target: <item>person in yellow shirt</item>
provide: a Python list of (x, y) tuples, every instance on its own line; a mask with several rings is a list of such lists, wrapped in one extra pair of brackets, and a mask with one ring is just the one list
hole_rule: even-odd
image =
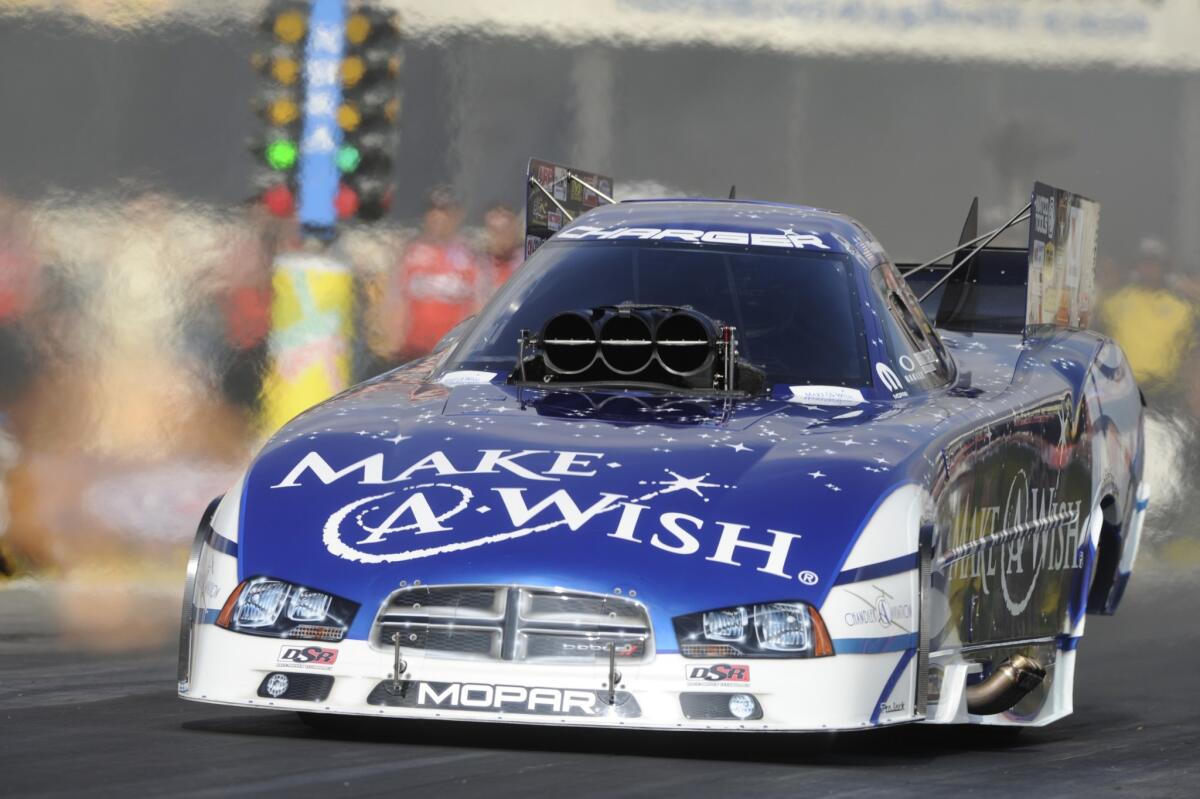
[(1133, 271), (1133, 280), (1102, 301), (1101, 316), (1105, 329), (1124, 350), (1137, 380), (1148, 393), (1179, 387), (1181, 366), (1193, 345), (1196, 319), (1195, 304), (1182, 292), (1170, 287), (1161, 244), (1153, 240), (1143, 240), (1140, 249), (1140, 259)]

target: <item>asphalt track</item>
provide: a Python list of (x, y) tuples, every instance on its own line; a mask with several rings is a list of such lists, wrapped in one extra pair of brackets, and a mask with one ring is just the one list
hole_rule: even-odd
[(174, 653), (168, 650), (104, 656), (74, 652), (54, 634), (46, 592), (0, 588), (0, 795), (6, 796), (433, 796), (559, 796), (582, 797), (662, 796), (958, 796), (1200, 796), (1200, 612), (1200, 595), (1192, 578), (1162, 584), (1138, 574), (1120, 614), (1113, 618), (1092, 618), (1080, 651), (1075, 716), (1048, 728), (1027, 731), (1014, 740), (976, 734), (978, 730), (913, 726), (837, 736), (692, 734), (550, 729), (443, 722), (421, 723), (370, 720), (335, 732), (314, 732), (291, 713), (184, 703), (174, 693)]

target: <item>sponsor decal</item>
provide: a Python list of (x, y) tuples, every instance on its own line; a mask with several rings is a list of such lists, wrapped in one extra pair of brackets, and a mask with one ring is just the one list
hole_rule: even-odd
[(830, 406), (851, 406), (864, 403), (865, 398), (860, 389), (835, 386), (811, 385), (789, 386), (792, 395), (788, 402)]
[[(562, 654), (586, 653), (607, 656), (609, 652), (609, 643), (603, 643), (592, 641), (578, 641), (564, 640), (556, 645)], [(617, 644), (613, 648), (613, 654), (617, 657), (633, 657), (642, 655), (644, 643), (639, 641)]]
[(864, 603), (865, 607), (859, 610), (849, 611), (844, 614), (843, 621), (847, 626), (856, 627), (865, 625), (876, 626), (885, 629), (895, 627), (906, 632), (910, 631), (913, 614), (912, 604), (907, 602), (897, 602), (894, 597), (875, 586), (878, 595), (873, 601), (852, 591), (847, 591)]
[(283, 646), (278, 654), (277, 663), (286, 663), (302, 667), (319, 668), (330, 668), (336, 663), (339, 651), (335, 648), (326, 648), (318, 646)]
[[(1025, 471), (1020, 470), (1010, 484), (1004, 505), (971, 507), (969, 495), (964, 506), (955, 514), (945, 550), (951, 552), (963, 547), (969, 554), (951, 561), (945, 569), (949, 580), (978, 580), (985, 595), (999, 590), (1010, 613), (1015, 616), (1025, 611), (1033, 597), (1041, 575), (1080, 568), (1083, 564), (1082, 541), (1082, 500), (1064, 501), (1058, 495), (1058, 487), (1032, 487)], [(1053, 517), (1067, 518), (1062, 523), (1038, 523)], [(995, 538), (995, 542), (971, 549), (969, 545)], [(1015, 530), (1026, 531), (1021, 535), (1007, 538), (1002, 535)]]
[(554, 184), (552, 190), (554, 197), (561, 201), (567, 201), (567, 186), (568, 182), (574, 183), (568, 180), (568, 173), (566, 168), (559, 166), (554, 166)]
[(709, 665), (691, 665), (685, 666), (688, 685), (720, 684), (733, 683), (748, 684), (750, 680), (750, 665), (738, 664), (717, 663)]
[(498, 377), (498, 373), (473, 370), (460, 370), (446, 373), (438, 382), (442, 385), (449, 387), (467, 385), (480, 385), (489, 384)]
[(880, 704), (880, 710), (882, 714), (888, 714), (902, 712), (906, 709), (906, 703), (903, 701), (897, 701), (893, 702), (884, 702)]
[(892, 393), (895, 398), (902, 398), (908, 395), (904, 388), (904, 384), (893, 370), (886, 364), (879, 361), (876, 365), (876, 372), (881, 381), (886, 389)]
[(904, 373), (904, 381), (910, 384), (917, 383), (938, 369), (938, 358), (931, 347), (923, 350), (916, 352), (911, 356), (907, 355), (902, 355), (898, 358), (898, 362)]
[(561, 212), (554, 210), (549, 210), (546, 215), (546, 225), (549, 230), (554, 231), (561, 230), (563, 219)]
[(584, 225), (576, 225), (561, 232), (558, 238), (574, 240), (645, 240), (769, 247), (777, 248), (831, 250), (831, 246), (818, 233), (798, 233), (794, 231), (751, 232), (739, 231), (661, 228), (634, 228), (624, 227), (608, 228)]
[[(562, 488), (563, 480), (595, 477), (606, 455), (601, 452), (482, 449), (471, 462), (453, 462), (444, 451), (436, 451), (389, 471), (382, 451), (337, 469), (315, 450), (304, 455), (272, 489), (279, 490), (343, 481), (364, 486), (390, 487), (346, 503), (330, 515), (323, 526), (323, 543), (331, 555), (361, 563), (402, 562), (490, 545), (547, 532), (577, 532), (585, 527), (608, 538), (653, 548), (680, 557), (695, 557), (737, 568), (750, 568), (780, 578), (814, 586), (820, 579), (814, 571), (789, 566), (802, 534), (774, 529), (756, 530), (747, 525), (675, 512), (655, 513), (652, 504), (661, 496), (678, 493), (707, 503), (709, 492), (734, 488), (708, 480), (708, 473), (690, 477), (665, 469), (667, 479), (639, 482), (647, 491), (636, 497), (586, 488), (586, 480)], [(491, 487), (484, 493), (453, 481), (462, 475), (494, 475), (509, 482), (520, 480), (528, 485)], [(479, 513), (489, 513), (490, 533), (463, 538), (454, 532), (457, 520), (474, 518)], [(476, 513), (460, 516), (472, 507)]]
[(613, 715), (631, 717), (640, 716), (640, 710), (635, 700), (627, 692), (616, 692), (614, 705), (607, 704), (607, 692), (592, 690), (450, 682), (408, 682), (402, 695), (387, 698), (386, 704), (428, 709), (578, 717), (597, 717)]
[(550, 205), (544, 196), (539, 193), (530, 200), (530, 214), (532, 219), (535, 224), (542, 225), (546, 224), (547, 214)]

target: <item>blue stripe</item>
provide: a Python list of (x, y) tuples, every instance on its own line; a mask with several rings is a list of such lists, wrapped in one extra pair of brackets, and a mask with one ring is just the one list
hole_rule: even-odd
[(1060, 636), (1058, 643), (1058, 648), (1063, 651), (1072, 651), (1076, 650), (1080, 641), (1083, 636), (1077, 636), (1073, 637), (1067, 636)]
[(1149, 502), (1149, 498), (1144, 499), (1135, 501), (1135, 509), (1139, 511), (1143, 511), (1147, 509)]
[(833, 639), (834, 651), (836, 655), (849, 654), (876, 654), (906, 650), (914, 650), (918, 645), (918, 635), (914, 633), (893, 636), (869, 638), (847, 638)]
[(916, 649), (907, 649), (902, 655), (892, 673), (888, 679), (879, 698), (876, 703), (870, 719), (871, 725), (877, 725), (879, 716), (883, 705), (894, 689), (897, 682), (904, 671), (907, 665), (915, 653)]
[(215, 624), (220, 612), (218, 609), (205, 609), (198, 617), (197, 621), (201, 624)]
[(210, 527), (207, 544), (214, 550), (236, 558), (238, 553), (238, 547), (237, 543), (222, 536)]
[(915, 552), (886, 561), (880, 562), (841, 572), (835, 580), (833, 585), (838, 585), (885, 577), (918, 568), (919, 564), (919, 555)]

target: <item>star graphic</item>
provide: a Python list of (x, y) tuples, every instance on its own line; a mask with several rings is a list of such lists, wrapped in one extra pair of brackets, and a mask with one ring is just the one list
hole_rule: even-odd
[(831, 483), (826, 483), (824, 486), (835, 492), (840, 492), (841, 490), (839, 487)]
[(851, 437), (843, 440), (839, 440), (839, 442), (846, 446), (855, 445), (861, 442), (856, 441)]
[(661, 495), (683, 490), (688, 490), (703, 498), (703, 494), (700, 489), (705, 487), (712, 488), (723, 487), (718, 484), (703, 482), (710, 474), (706, 473), (698, 477), (684, 477), (673, 471), (664, 469), (666, 473), (672, 476), (673, 480), (659, 481), (655, 484), (662, 486)]
[(827, 476), (819, 470), (807, 474), (814, 479), (819, 479), (819, 478)]
[(395, 436), (385, 440), (389, 441), (394, 444), (398, 444), (405, 440), (411, 438), (411, 436), (407, 436), (401, 433), (399, 433)]
[(724, 444), (736, 452), (751, 451), (752, 449), (739, 442), (735, 444)]

